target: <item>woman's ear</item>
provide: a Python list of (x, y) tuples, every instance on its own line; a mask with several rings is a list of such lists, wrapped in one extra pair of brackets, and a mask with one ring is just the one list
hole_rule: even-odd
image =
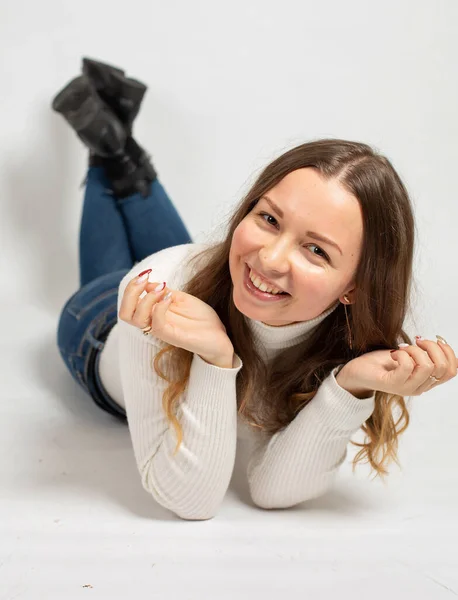
[(345, 293), (341, 295), (339, 299), (341, 303), (346, 304), (344, 305), (352, 304), (355, 302), (356, 290), (355, 288), (352, 288)]

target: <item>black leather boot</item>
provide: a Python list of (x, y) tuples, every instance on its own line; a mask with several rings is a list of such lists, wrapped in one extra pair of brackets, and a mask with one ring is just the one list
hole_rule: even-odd
[(139, 112), (142, 101), (148, 87), (138, 80), (126, 77), (124, 71), (111, 65), (85, 57), (82, 61), (82, 69), (93, 85), (99, 95), (119, 118), (126, 128), (128, 136), (126, 146), (126, 151), (132, 159), (142, 170), (145, 177), (151, 181), (157, 177), (157, 173), (150, 161), (150, 157), (132, 136), (133, 123)]
[(129, 142), (132, 138), (128, 138), (126, 145), (126, 154), (123, 160), (116, 158), (106, 158), (95, 155), (90, 155), (90, 166), (102, 166), (107, 176), (110, 181), (113, 194), (118, 198), (122, 199), (136, 193), (140, 193), (145, 199), (150, 193), (150, 184), (156, 177), (156, 173), (151, 164), (144, 165), (134, 159), (135, 152), (132, 152)]
[(95, 91), (89, 79), (84, 75), (71, 80), (55, 97), (52, 103), (52, 108), (64, 117), (90, 151), (90, 166), (103, 166), (111, 185), (115, 197), (123, 198), (138, 192), (145, 197), (149, 194), (151, 177), (148, 170), (130, 156), (131, 142), (127, 143), (128, 135), (124, 125), (103, 101)]
[(126, 77), (123, 70), (104, 63), (87, 58), (83, 58), (82, 71), (92, 83), (96, 91), (102, 99), (112, 110), (124, 124), (129, 135), (131, 135), (133, 122), (138, 114), (144, 96), (147, 90), (147, 86), (138, 80)]
[(63, 116), (75, 131), (84, 144), (95, 154), (101, 157), (120, 158), (125, 157), (125, 146), (127, 138), (127, 133), (122, 123), (107, 107), (96, 93), (86, 76), (80, 76), (70, 81), (55, 97), (52, 102), (52, 109)]

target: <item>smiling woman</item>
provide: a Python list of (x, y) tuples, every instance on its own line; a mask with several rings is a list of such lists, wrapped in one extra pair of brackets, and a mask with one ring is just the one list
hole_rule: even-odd
[[(203, 252), (208, 262), (183, 288), (186, 292), (202, 299), (217, 311), (244, 366), (237, 379), (238, 410), (252, 424), (270, 434), (287, 431), (293, 420), (316, 395), (322, 383), (342, 365), (354, 358), (370, 351), (396, 347), (399, 341), (412, 343), (402, 326), (409, 303), (414, 242), (414, 223), (411, 203), (405, 187), (389, 161), (365, 144), (331, 139), (306, 143), (285, 153), (266, 167), (232, 216), (225, 241)], [(375, 391), (373, 411), (361, 426), (368, 436), (355, 461), (367, 459), (378, 474), (386, 473), (387, 462), (396, 459), (397, 436), (407, 427), (409, 417), (403, 397)], [(257, 340), (248, 324), (254, 321), (282, 331), (316, 320), (320, 321), (300, 344), (284, 347), (268, 366), (261, 360)], [(163, 395), (171, 416), (185, 385), (192, 356), (175, 347), (168, 347), (156, 357), (156, 368), (164, 351), (170, 351), (175, 365), (182, 365), (175, 388), (170, 387)], [(280, 297), (250, 289), (249, 268), (261, 279), (289, 294)], [(394, 413), (398, 408), (401, 416), (395, 420)], [(178, 421), (171, 417), (179, 432)], [(321, 241), (318, 247), (311, 239)]]
[[(282, 326), (308, 320), (317, 316), (334, 304), (337, 297), (350, 296), (354, 293), (354, 276), (361, 251), (363, 231), (363, 224), (360, 206), (355, 196), (333, 179), (324, 179), (314, 167), (298, 168), (287, 174), (261, 198), (234, 230), (229, 257), (231, 276), (234, 285), (233, 300), (239, 311), (251, 318), (273, 326)], [(273, 298), (255, 291), (246, 282), (246, 264), (252, 269), (259, 281), (288, 293), (289, 298)], [(326, 250), (311, 241), (318, 240)], [(275, 213), (276, 217), (268, 213), (267, 208)], [(279, 311), (278, 300), (283, 300)]]
[(74, 377), (102, 409), (127, 421), (142, 484), (157, 501), (184, 519), (205, 519), (215, 516), (231, 480), (238, 438), (247, 436), (252, 442), (247, 474), (252, 500), (263, 508), (283, 508), (320, 495), (332, 485), (353, 434), (361, 428), (367, 437), (353, 464), (366, 459), (378, 475), (383, 475), (390, 460), (396, 459), (398, 436), (407, 426), (409, 417), (403, 395), (351, 380), (349, 367), (362, 358), (373, 369), (373, 354), (391, 370), (396, 366), (388, 350), (410, 340), (402, 327), (409, 303), (414, 243), (414, 219), (408, 193), (390, 162), (365, 144), (343, 140), (321, 140), (299, 145), (278, 157), (266, 167), (231, 216), (224, 241), (209, 246), (194, 244), (146, 156), (130, 135), (145, 87), (115, 68), (90, 61), (87, 75), (70, 82), (57, 96), (52, 106), (63, 115), (92, 152), (81, 223), (81, 286), (64, 306), (59, 319), (58, 344), (65, 363)]

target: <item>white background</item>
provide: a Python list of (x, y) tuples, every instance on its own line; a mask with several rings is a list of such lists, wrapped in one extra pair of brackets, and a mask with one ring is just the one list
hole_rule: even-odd
[(458, 592), (458, 441), (458, 387), (456, 379), (412, 401), (412, 424), (400, 443), (401, 471), (394, 467), (386, 486), (370, 481), (363, 467), (352, 476), (348, 460), (336, 489), (321, 499), (289, 511), (265, 512), (246, 504), (246, 490), (235, 481), (217, 518), (207, 522), (188, 523), (157, 507), (140, 487), (127, 430), (89, 402), (67, 373), (54, 343), (59, 310), (78, 285), (77, 240), (87, 152), (63, 119), (49, 109), (53, 95), (80, 71), (82, 55), (115, 64), (150, 86), (134, 129), (137, 140), (151, 153), (159, 175), (194, 238), (201, 242), (219, 226), (266, 163), (291, 146), (320, 137), (335, 137), (367, 142), (388, 155), (412, 194), (417, 226), (414, 309), (405, 328), (432, 340), (439, 333), (458, 351), (456, 259), (458, 255), (456, 177), (458, 121), (456, 0), (374, 2), (237, 0), (228, 3), (206, 0), (127, 3), (47, 0), (36, 2), (3, 2), (0, 11), (1, 84), (0, 105), (0, 209), (2, 297), (0, 455), (0, 598), (123, 598), (129, 593), (138, 598), (274, 598), (285, 592), (289, 599), (369, 596), (373, 598), (447, 598)]

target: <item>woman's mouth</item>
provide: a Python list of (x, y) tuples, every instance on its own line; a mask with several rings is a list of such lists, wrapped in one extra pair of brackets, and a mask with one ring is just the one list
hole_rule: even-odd
[(261, 301), (268, 302), (277, 302), (285, 299), (292, 296), (286, 292), (274, 294), (268, 292), (264, 292), (259, 289), (254, 285), (249, 276), (251, 270), (249, 266), (245, 264), (244, 278), (243, 285), (244, 289), (249, 293), (251, 297)]

